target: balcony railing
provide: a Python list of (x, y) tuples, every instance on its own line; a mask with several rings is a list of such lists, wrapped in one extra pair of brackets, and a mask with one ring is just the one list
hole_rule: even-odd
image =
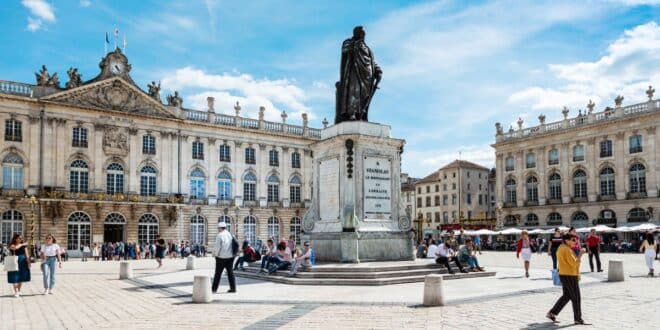
[(9, 197), (23, 197), (26, 195), (26, 191), (23, 189), (16, 189), (4, 188), (0, 188), (1, 193), (0, 193), (2, 196)]
[(611, 201), (616, 200), (616, 195), (598, 195), (598, 201)]
[(8, 81), (0, 80), (0, 93), (10, 94), (22, 96), (32, 97), (34, 85), (27, 84)]
[(627, 199), (636, 199), (647, 198), (647, 193), (645, 192), (638, 192), (632, 193), (634, 192), (631, 192), (627, 193)]

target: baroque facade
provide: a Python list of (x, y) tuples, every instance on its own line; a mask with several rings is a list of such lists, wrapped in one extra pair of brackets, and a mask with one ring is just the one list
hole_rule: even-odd
[(552, 123), (545, 123), (545, 115), (539, 116), (539, 125), (523, 129), (523, 121), (519, 119), (517, 129), (510, 128), (506, 133), (498, 122), (495, 143), (497, 178), (497, 198), (499, 218), (502, 226), (549, 227), (560, 225), (582, 227), (603, 224), (614, 226), (632, 225), (660, 219), (657, 209), (660, 204), (658, 193), (660, 185), (660, 134), (656, 133), (660, 122), (660, 100), (653, 99), (654, 89), (650, 86), (646, 92), (648, 101), (623, 107), (623, 96), (616, 97), (614, 108), (608, 107), (599, 112), (594, 112), (595, 104), (590, 101), (585, 112), (579, 111), (577, 116), (570, 118), (567, 107), (562, 110), (564, 120)]
[(185, 108), (178, 93), (168, 96), (166, 105), (161, 102), (160, 85), (150, 84), (146, 93), (130, 77), (131, 65), (119, 48), (102, 58), (99, 75), (83, 83), (76, 69), (68, 70), (69, 82), (60, 89), (57, 74), (49, 74), (45, 66), (37, 72), (37, 85), (0, 81), (0, 118), (6, 129), (0, 153), (3, 169), (0, 205), (2, 242), (6, 243), (13, 232), (21, 232), (36, 243), (47, 234), (53, 234), (70, 250), (77, 251), (84, 244), (107, 241), (150, 242), (158, 233), (168, 240), (188, 240), (193, 243), (206, 244), (215, 238), (217, 221), (226, 221), (239, 239), (254, 240), (294, 235), (299, 239), (302, 217), (311, 197), (311, 153), (309, 145), (320, 139), (320, 130), (308, 127), (306, 114), (301, 126), (287, 124), (285, 112), (281, 123), (265, 121), (262, 107), (258, 120), (242, 117), (239, 103), (234, 107), (235, 115), (216, 114), (213, 98), (208, 97), (208, 109), (201, 111)]

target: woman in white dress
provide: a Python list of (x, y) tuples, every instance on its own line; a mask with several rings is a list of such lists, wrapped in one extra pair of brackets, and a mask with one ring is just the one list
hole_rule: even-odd
[(529, 278), (529, 270), (532, 253), (531, 247), (532, 245), (527, 231), (523, 230), (521, 234), (521, 238), (518, 242), (516, 252), (516, 256), (519, 260), (521, 254), (524, 261), (525, 277)]
[(640, 252), (644, 253), (646, 264), (649, 269), (648, 276), (654, 276), (654, 270), (653, 265), (656, 254), (656, 250), (657, 244), (654, 239), (653, 233), (647, 233), (646, 238), (643, 242), (640, 248)]

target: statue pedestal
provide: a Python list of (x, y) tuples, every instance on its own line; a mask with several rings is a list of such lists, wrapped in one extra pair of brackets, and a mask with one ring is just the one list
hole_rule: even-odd
[(341, 262), (413, 260), (414, 256), (410, 219), (404, 210), (400, 198), (400, 155), (405, 141), (391, 138), (389, 126), (361, 121), (347, 121), (324, 129), (321, 134), (322, 140), (312, 145), (314, 157), (313, 166), (314, 189), (312, 203), (303, 220), (303, 229), (312, 242), (317, 260)]

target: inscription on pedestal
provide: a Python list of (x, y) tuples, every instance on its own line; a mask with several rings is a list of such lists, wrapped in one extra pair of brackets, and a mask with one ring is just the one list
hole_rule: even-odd
[(336, 158), (321, 161), (319, 165), (319, 212), (321, 220), (338, 220), (340, 215), (339, 204), (339, 160)]
[(380, 157), (374, 157), (366, 156), (364, 159), (364, 170), (363, 174), (364, 180), (364, 219), (391, 219), (391, 200), (392, 196), (391, 191), (391, 163), (389, 159)]

